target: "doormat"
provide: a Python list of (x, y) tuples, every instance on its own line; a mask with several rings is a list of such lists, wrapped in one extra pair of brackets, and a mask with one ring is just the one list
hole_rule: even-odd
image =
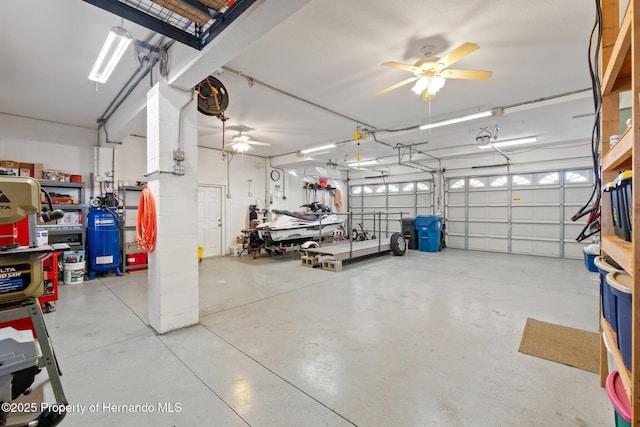
[(598, 333), (540, 321), (528, 318), (524, 329), (519, 352), (578, 368), (595, 373), (599, 373), (600, 362), (599, 360), (600, 338)]

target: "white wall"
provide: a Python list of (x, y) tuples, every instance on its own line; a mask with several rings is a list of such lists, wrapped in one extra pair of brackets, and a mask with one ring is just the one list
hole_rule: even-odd
[[(253, 204), (260, 205), (265, 205), (266, 196), (266, 159), (244, 154), (235, 154), (230, 157), (223, 158), (219, 150), (200, 147), (198, 157), (198, 185), (216, 185), (224, 187), (224, 215), (226, 222), (223, 226), (223, 250), (236, 242), (236, 237), (243, 234), (239, 231), (249, 227), (249, 205)], [(228, 169), (228, 180), (227, 177), (227, 165)]]
[(0, 160), (10, 160), (18, 162), (42, 163), (45, 169), (55, 169), (66, 173), (82, 175), (85, 182), (89, 181), (89, 175), (93, 170), (93, 150), (97, 143), (97, 130), (82, 128), (5, 114), (0, 113)]

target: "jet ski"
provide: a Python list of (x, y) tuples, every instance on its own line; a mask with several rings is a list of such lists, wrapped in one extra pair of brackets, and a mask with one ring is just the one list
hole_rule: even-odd
[(307, 209), (307, 213), (292, 212), (287, 210), (273, 210), (275, 216), (271, 222), (259, 224), (256, 229), (261, 240), (265, 241), (265, 248), (298, 244), (311, 240), (320, 240), (328, 236), (333, 237), (344, 232), (343, 221), (326, 206), (317, 202), (307, 204), (300, 206)]

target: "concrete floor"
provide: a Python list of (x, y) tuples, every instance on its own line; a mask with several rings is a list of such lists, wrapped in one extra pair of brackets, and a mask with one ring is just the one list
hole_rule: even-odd
[[(69, 402), (86, 406), (84, 414), (70, 413), (62, 425), (123, 426), (506, 426), (613, 426), (613, 409), (595, 374), (517, 352), (527, 317), (593, 331), (598, 331), (598, 275), (588, 272), (581, 261), (475, 252), (448, 249), (439, 253), (408, 252), (404, 257), (385, 256), (346, 265), (340, 273), (302, 267), (298, 258), (273, 258), (227, 257), (205, 260), (199, 265), (201, 324), (158, 337), (147, 325), (146, 272), (136, 272), (120, 277), (104, 277), (80, 284), (62, 285), (56, 312), (44, 315), (64, 374), (62, 380)], [(142, 405), (132, 413), (109, 405)]]

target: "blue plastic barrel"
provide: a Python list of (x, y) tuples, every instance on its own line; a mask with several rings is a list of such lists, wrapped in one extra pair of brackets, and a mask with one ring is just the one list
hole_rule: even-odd
[(612, 290), (612, 288), (606, 281), (607, 274), (613, 272), (623, 272), (623, 270), (618, 269), (608, 263), (604, 257), (600, 256), (595, 259), (594, 263), (598, 270), (600, 275), (600, 289), (602, 309), (603, 315), (610, 325), (613, 331), (617, 333), (617, 320), (616, 297)]
[(89, 279), (93, 279), (96, 273), (101, 272), (115, 271), (117, 275), (121, 275), (119, 268), (121, 261), (120, 234), (120, 222), (118, 214), (112, 209), (104, 207), (91, 207), (87, 219), (87, 242)]

